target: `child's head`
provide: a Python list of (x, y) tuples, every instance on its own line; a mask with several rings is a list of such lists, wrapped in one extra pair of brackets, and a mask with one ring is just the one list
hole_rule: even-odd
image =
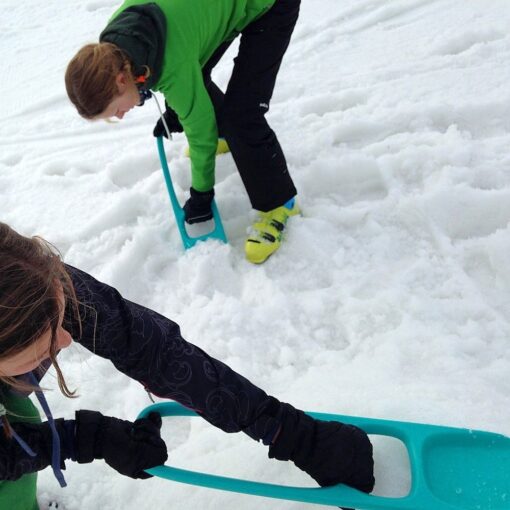
[(57, 351), (71, 344), (71, 336), (63, 327), (64, 311), (67, 303), (72, 314), (78, 317), (78, 307), (72, 283), (59, 256), (48, 243), (39, 238), (29, 238), (22, 236), (5, 224), (0, 223), (0, 381), (21, 389), (26, 386), (15, 379), (15, 376), (29, 372), (34, 369), (45, 359), (51, 360), (57, 372), (59, 385), (63, 393), (68, 396), (72, 395), (66, 385), (56, 359)]
[(75, 105), (80, 115), (88, 120), (115, 117), (122, 118), (127, 111), (139, 104), (140, 99), (130, 61), (126, 54), (116, 45), (109, 43), (94, 43), (83, 46), (69, 63), (65, 75), (66, 89), (71, 102)]

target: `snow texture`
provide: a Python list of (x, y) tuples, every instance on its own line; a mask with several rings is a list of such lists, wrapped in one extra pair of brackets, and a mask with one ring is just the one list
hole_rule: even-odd
[[(225, 362), (270, 393), (305, 410), (414, 421), (488, 430), (510, 435), (509, 321), (510, 303), (510, 87), (510, 2), (503, 0), (484, 2), (453, 0), (306, 0), (279, 77), (268, 117), (281, 142), (298, 189), (303, 216), (292, 219), (282, 249), (261, 267), (248, 264), (243, 255), (244, 237), (254, 215), (230, 155), (218, 157), (216, 197), (231, 244), (209, 242), (184, 253), (171, 211), (151, 130), (158, 116), (154, 100), (132, 111), (121, 123), (90, 122), (80, 119), (67, 99), (63, 79), (67, 62), (82, 44), (95, 40), (118, 2), (112, 1), (2, 0), (0, 49), (3, 71), (0, 128), (0, 219), (26, 235), (41, 235), (56, 244), (67, 261), (118, 288), (128, 298), (153, 308), (180, 323), (184, 336)], [(57, 498), (67, 510), (172, 508), (304, 510), (315, 506), (209, 490), (160, 480), (136, 481), (120, 476), (102, 462), (67, 466), (68, 489), (60, 490), (49, 468), (39, 475), (41, 507)], [(313, 482), (291, 464), (267, 460), (265, 448), (241, 434), (225, 435), (200, 419), (166, 420), (164, 429), (173, 465), (222, 474), (285, 484), (314, 486)], [(132, 420), (149, 402), (143, 388), (76, 344), (60, 356), (70, 386), (78, 389), (81, 398), (71, 401), (60, 395), (51, 373), (45, 382), (54, 415), (72, 417), (74, 409), (87, 408)], [(410, 482), (405, 453), (397, 442), (375, 437), (377, 494), (405, 495)], [(178, 134), (166, 148), (178, 195), (184, 201), (189, 185), (189, 160), (184, 157), (185, 137)], [(224, 88), (236, 53), (233, 48), (215, 70), (215, 80)]]

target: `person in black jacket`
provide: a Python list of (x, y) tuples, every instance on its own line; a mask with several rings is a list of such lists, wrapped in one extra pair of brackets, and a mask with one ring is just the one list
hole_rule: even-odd
[[(67, 459), (83, 463), (102, 458), (119, 473), (135, 478), (147, 478), (145, 470), (164, 463), (167, 457), (166, 447), (160, 436), (161, 418), (155, 413), (133, 423), (91, 411), (77, 411), (74, 420), (53, 419), (38, 383), (51, 363), (55, 367), (61, 392), (72, 398), (57, 360), (57, 354), (74, 340), (97, 355), (110, 360), (117, 369), (139, 382), (149, 391), (161, 397), (172, 399), (192, 409), (209, 422), (227, 432), (243, 432), (269, 447), (269, 457), (293, 462), (323, 486), (343, 483), (368, 493), (374, 485), (372, 447), (367, 435), (356, 426), (317, 420), (269, 395), (223, 363), (182, 338), (178, 324), (153, 311), (123, 298), (116, 290), (78, 269), (63, 263), (48, 243), (39, 238), (23, 237), (5, 224), (0, 223), (0, 424), (0, 499), (0, 508), (12, 508), (6, 503), (27, 474), (34, 473), (51, 465), (62, 486), (66, 484), (61, 473)], [(48, 417), (47, 422), (37, 423), (37, 419), (16, 422), (16, 407), (31, 391), (35, 393)], [(16, 498), (18, 510), (32, 510), (37, 507), (33, 500), (20, 507)], [(30, 483), (35, 498), (35, 476)]]

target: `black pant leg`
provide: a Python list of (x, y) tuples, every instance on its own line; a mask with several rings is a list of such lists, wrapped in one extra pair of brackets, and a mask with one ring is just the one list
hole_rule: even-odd
[(268, 211), (283, 204), (295, 195), (297, 191), (289, 174), (284, 154), (274, 132), (265, 119), (282, 59), (288, 46), (299, 12), (300, 0), (277, 0), (273, 7), (263, 16), (251, 24), (242, 32), (239, 50), (225, 96), (221, 116), (222, 131), (228, 143), (253, 207), (262, 211)]

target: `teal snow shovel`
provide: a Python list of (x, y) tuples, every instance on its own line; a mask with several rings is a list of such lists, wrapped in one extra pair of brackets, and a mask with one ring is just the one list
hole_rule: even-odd
[(193, 237), (189, 235), (186, 229), (184, 212), (177, 199), (173, 185), (164, 149), (163, 137), (157, 137), (157, 143), (159, 156), (166, 184), (176, 221), (185, 249), (192, 248), (197, 242), (212, 239), (217, 239), (227, 244), (226, 235), (224, 231), (219, 212), (214, 199), (211, 205), (214, 223), (214, 228), (209, 232), (199, 236)]
[[(356, 425), (369, 434), (389, 436), (402, 440), (409, 453), (412, 480), (409, 494), (403, 497), (384, 497), (366, 494), (344, 485), (322, 488), (311, 488), (284, 486), (213, 475), (176, 468), (164, 465), (147, 470), (149, 474), (170, 480), (211, 488), (267, 497), (311, 503), (355, 508), (362, 510), (510, 510), (510, 438), (498, 434), (474, 430), (320, 413), (309, 412), (309, 415), (320, 420), (339, 421)], [(196, 416), (195, 412), (173, 402), (152, 404), (140, 413), (139, 418), (147, 415), (153, 410), (164, 416)]]

